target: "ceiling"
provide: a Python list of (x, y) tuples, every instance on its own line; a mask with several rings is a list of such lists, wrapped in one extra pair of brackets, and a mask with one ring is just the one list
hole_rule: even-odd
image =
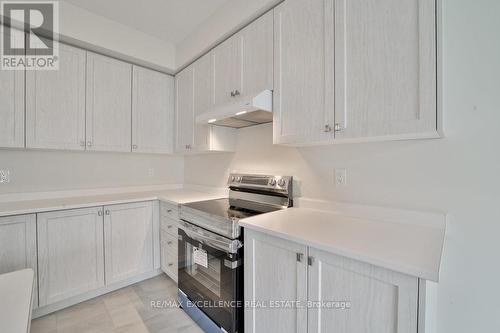
[(229, 0), (115, 0), (63, 0), (74, 5), (147, 34), (158, 38), (164, 41), (176, 44), (183, 40), (222, 5)]

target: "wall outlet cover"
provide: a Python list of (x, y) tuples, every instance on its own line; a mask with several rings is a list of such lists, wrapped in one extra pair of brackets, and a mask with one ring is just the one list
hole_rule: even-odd
[(335, 186), (338, 187), (347, 186), (347, 169), (335, 169)]
[(10, 171), (8, 170), (0, 170), (0, 183), (9, 183), (10, 181)]

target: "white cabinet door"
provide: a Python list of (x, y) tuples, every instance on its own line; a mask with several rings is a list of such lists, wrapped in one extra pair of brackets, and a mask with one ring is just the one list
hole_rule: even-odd
[(38, 308), (38, 292), (36, 240), (36, 215), (22, 215), (20, 216), (6, 217), (0, 218), (0, 274), (11, 272), (22, 269), (29, 268), (33, 269), (35, 278), (33, 296), (33, 308)]
[(104, 56), (88, 52), (87, 55), (86, 128), (87, 150), (101, 151), (131, 152), (131, 96), (132, 74), (132, 65)]
[(336, 139), (347, 140), (358, 138), (401, 138), (436, 137), (436, 14), (436, 4), (434, 0), (335, 0), (335, 31), (336, 67), (335, 71), (336, 85), (336, 121), (343, 129), (336, 134)]
[(140, 67), (134, 66), (133, 71), (132, 124), (132, 151), (140, 153), (173, 153), (174, 131), (174, 79), (172, 76)]
[[(310, 248), (309, 255), (314, 259), (309, 269), (309, 277), (308, 282), (309, 298), (315, 305), (323, 301), (333, 302), (322, 307), (313, 306), (308, 310), (309, 333), (324, 332), (353, 333), (417, 333), (417, 325), (418, 282), (417, 278), (373, 266)], [(343, 305), (348, 304), (348, 308)]]
[(59, 43), (59, 70), (32, 70), (26, 72), (26, 148), (33, 148), (85, 150), (85, 52), (86, 51)]
[[(198, 60), (193, 64), (194, 86), (194, 100), (193, 104), (194, 112), (194, 120), (199, 115), (208, 111), (213, 105), (212, 62), (212, 53), (210, 52)], [(210, 125), (204, 124), (198, 124), (194, 123), (194, 148), (198, 151), (208, 151), (210, 148)]]
[(242, 41), (242, 76), (242, 83), (241, 94), (246, 95), (258, 93), (264, 90), (273, 90), (273, 11), (270, 11), (243, 29), (240, 34)]
[(103, 218), (102, 213), (102, 207), (89, 208), (43, 213), (37, 215), (38, 235), (39, 294), (39, 300), (40, 306), (48, 305), (104, 286)]
[(182, 153), (189, 152), (193, 144), (194, 110), (193, 106), (194, 100), (194, 77), (193, 79), (194, 71), (193, 66), (190, 66), (178, 74), (177, 74), (175, 79), (176, 85), (176, 151)]
[(243, 41), (239, 33), (228, 39), (218, 46), (212, 51), (213, 67), (213, 98), (215, 106), (234, 101), (234, 98), (231, 93), (237, 91), (241, 94), (242, 88), (242, 43)]
[[(25, 72), (17, 70), (0, 70), (0, 147), (15, 148), (23, 148), (25, 145), (24, 139), (25, 133), (24, 123), (25, 119)], [(12, 29), (15, 42), (20, 41), (24, 38), (24, 33)]]
[(333, 0), (287, 0), (274, 9), (274, 84), (273, 131), (275, 144), (308, 144), (333, 142), (334, 102), (334, 46), (333, 33), (334, 23)]
[(159, 231), (154, 231), (153, 214), (153, 202), (139, 202), (139, 203), (105, 206), (104, 231), (106, 284), (110, 284), (128, 279), (154, 270), (154, 240), (155, 236)]
[[(245, 287), (244, 297), (246, 302), (251, 302), (262, 306), (246, 307), (245, 312), (245, 332), (249, 333), (272, 332), (288, 333), (292, 332), (303, 333), (307, 332), (307, 265), (306, 261), (307, 253), (307, 247), (295, 243), (246, 230), (245, 235), (244, 271)], [(299, 301), (303, 307), (297, 309), (292, 306), (276, 308), (270, 307), (280, 301)]]

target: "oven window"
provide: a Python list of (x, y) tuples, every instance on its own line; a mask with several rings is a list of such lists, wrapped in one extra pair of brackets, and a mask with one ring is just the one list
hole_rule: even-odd
[(209, 290), (218, 297), (221, 297), (221, 267), (223, 258), (218, 258), (214, 256), (209, 253), (207, 254), (208, 260), (208, 267), (204, 267), (203, 265), (197, 264), (194, 261), (194, 251), (195, 247), (186, 241), (185, 245), (186, 261), (186, 265), (184, 268), (185, 272), (188, 274), (199, 283)]

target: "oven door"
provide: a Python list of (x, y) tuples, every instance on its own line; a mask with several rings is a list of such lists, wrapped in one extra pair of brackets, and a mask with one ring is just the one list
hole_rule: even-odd
[(178, 287), (191, 301), (220, 327), (229, 333), (243, 332), (243, 268), (242, 264), (243, 256), (242, 243), (238, 240), (232, 240), (193, 225), (184, 221), (180, 221), (178, 249)]

